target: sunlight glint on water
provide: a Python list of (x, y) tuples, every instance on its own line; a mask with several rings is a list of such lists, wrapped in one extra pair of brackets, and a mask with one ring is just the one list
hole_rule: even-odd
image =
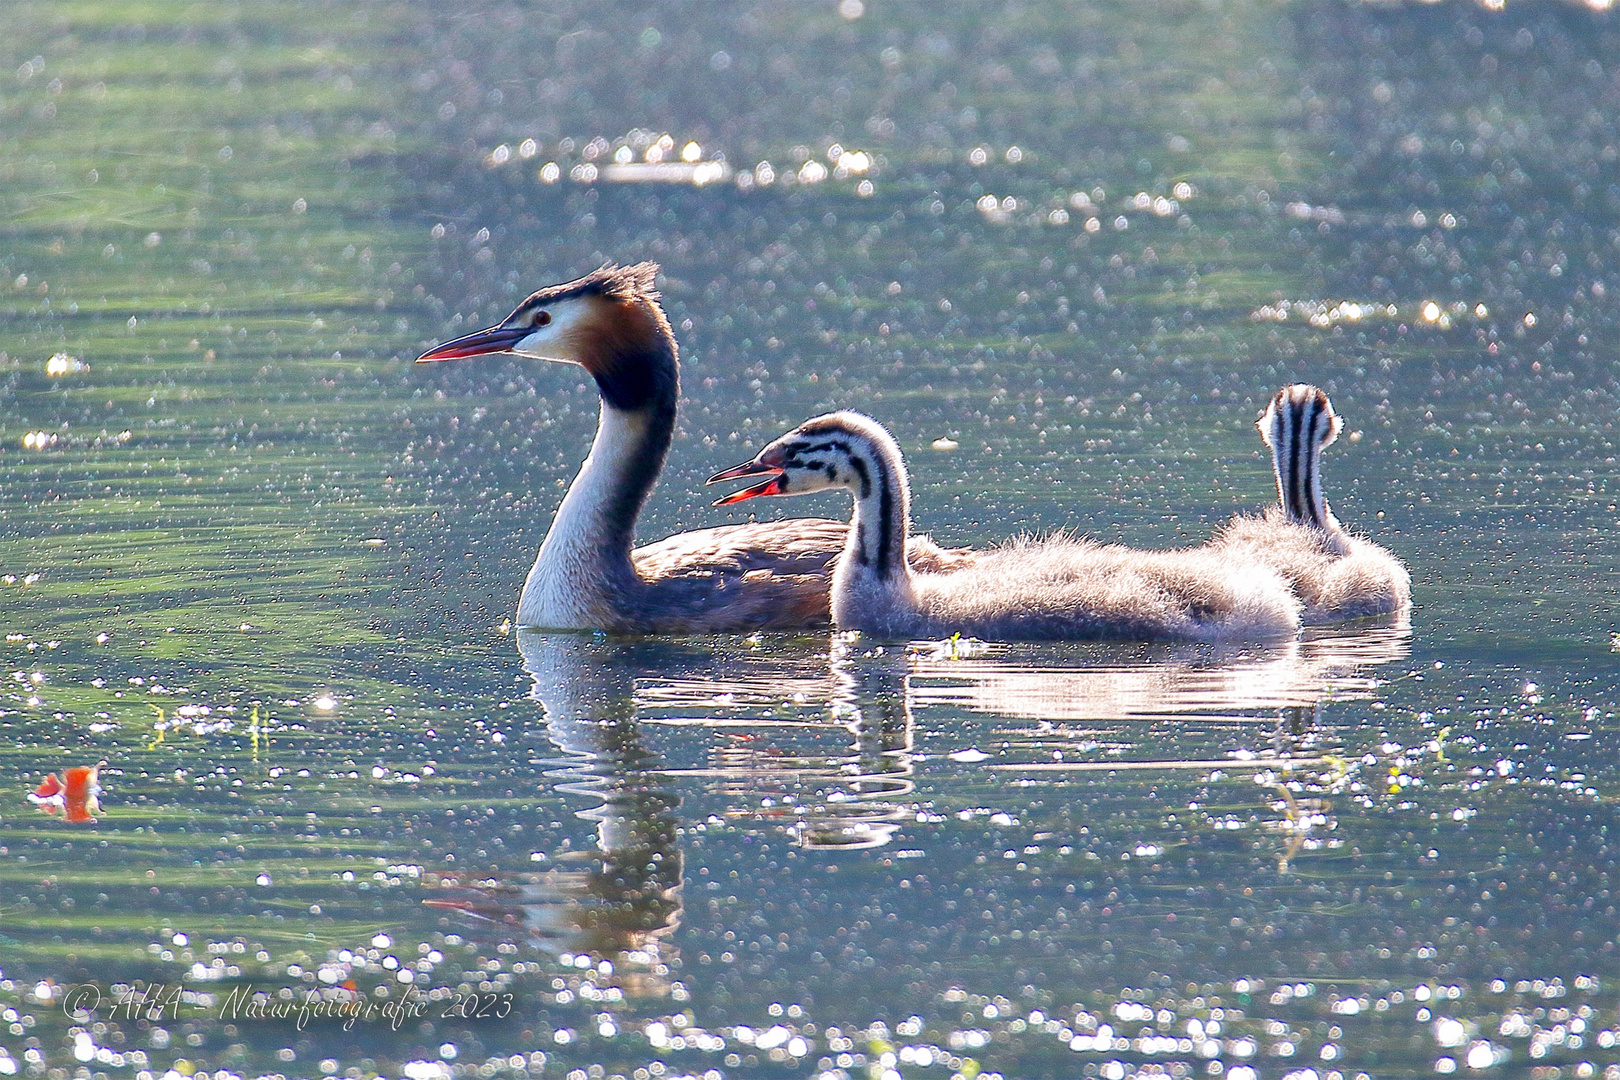
[[(0, 805), (0, 1074), (144, 1076), (753, 1076), (1197, 1076), (1620, 1075), (1613, 872), (1616, 509), (1612, 157), (1620, 126), (1605, 104), (1620, 41), (1601, 6), (1189, 6), (1147, 21), (1122, 8), (928, 8), (847, 2), (830, 8), (306, 8), (11, 6), (0, 91), (9, 142), (0, 169), (0, 609), (5, 625), (5, 802)], [(681, 427), (641, 535), (719, 523), (700, 482), (815, 412), (855, 406), (891, 426), (913, 465), (918, 529), (964, 545), (1063, 527), (1140, 545), (1193, 543), (1274, 495), (1253, 419), (1277, 385), (1307, 379), (1328, 389), (1348, 428), (1323, 463), (1334, 513), (1408, 560), (1417, 601), (1409, 625), (1335, 627), (1254, 649), (875, 642), (841, 637), (617, 641), (511, 632), (516, 591), (593, 431), (597, 396), (578, 371), (505, 358), (416, 371), (420, 348), (501, 318), (529, 290), (601, 265), (653, 258), (684, 361)]]

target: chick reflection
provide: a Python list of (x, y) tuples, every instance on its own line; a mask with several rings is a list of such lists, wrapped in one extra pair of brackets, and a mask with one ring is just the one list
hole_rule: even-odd
[(706, 765), (672, 770), (676, 774), (712, 781), (727, 819), (777, 825), (807, 847), (850, 849), (883, 846), (914, 811), (890, 801), (910, 794), (912, 726), (908, 697), (909, 661), (905, 650), (856, 645), (835, 635), (829, 648), (826, 640), (774, 643), (771, 648), (713, 652), (702, 665), (668, 663), (635, 689), (645, 723), (703, 728), (708, 738), (683, 740), (687, 748), (710, 747)]
[(854, 739), (854, 753), (840, 764), (845, 780), (844, 789), (802, 806), (797, 836), (804, 847), (830, 849), (874, 848), (887, 844), (913, 811), (887, 800), (907, 797), (915, 787), (911, 778), (914, 726), (910, 703), (910, 663), (905, 653), (881, 649), (863, 650), (856, 635), (835, 635), (830, 650), (832, 714), (848, 728)]
[[(1050, 650), (1024, 656), (1005, 648), (989, 655), (953, 642), (919, 654), (913, 674), (914, 701), (1039, 720), (1033, 728), (1006, 734), (1022, 761), (1002, 761), (987, 766), (997, 772), (1035, 774), (1153, 772), (1251, 780), (1263, 793), (1262, 829), (1276, 840), (1278, 872), (1288, 873), (1297, 855), (1336, 844), (1333, 797), (1353, 791), (1361, 778), (1353, 763), (1361, 754), (1345, 752), (1343, 731), (1323, 722), (1324, 701), (1372, 696), (1379, 684), (1375, 668), (1404, 659), (1410, 653), (1410, 628), (1404, 617), (1383, 622), (1309, 632), (1302, 640), (1233, 652), (1172, 646), (1092, 647), (1063, 667)], [(1274, 718), (1267, 742), (1255, 747), (1249, 735), (1219, 736), (1213, 732), (1249, 729), (1268, 714)], [(1211, 815), (1216, 830), (1239, 824), (1231, 815)]]
[(676, 960), (667, 939), (680, 922), (682, 858), (677, 835), (679, 799), (665, 785), (661, 760), (645, 747), (635, 716), (634, 676), (647, 662), (640, 646), (571, 635), (523, 634), (519, 636), (520, 653), (533, 682), (532, 695), (542, 703), (550, 741), (579, 764), (555, 773), (560, 791), (592, 796), (601, 802), (577, 815), (596, 824), (597, 851), (580, 855), (592, 865), (584, 870), (559, 869), (514, 882), (482, 883), (463, 898), (427, 901), (432, 906), (456, 910), (473, 919), (521, 929), (532, 945), (550, 952), (610, 961), (616, 982), (632, 996), (666, 996), (674, 989), (669, 972)]
[(1310, 632), (1302, 639), (1230, 651), (1206, 646), (1150, 645), (1085, 647), (1079, 664), (1053, 666), (1054, 652), (1000, 648), (990, 654), (953, 641), (918, 654), (913, 671), (912, 701), (918, 706), (942, 705), (1044, 721), (1169, 720), (1193, 716), (1252, 721), (1254, 710), (1275, 709), (1296, 733), (1325, 698), (1366, 696), (1378, 683), (1368, 669), (1405, 658), (1410, 652), (1411, 626), (1404, 615), (1384, 622)]

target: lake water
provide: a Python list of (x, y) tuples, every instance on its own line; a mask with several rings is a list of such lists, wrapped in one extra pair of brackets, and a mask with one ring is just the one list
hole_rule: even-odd
[[(849, 1), (811, 5), (11, 5), (0, 56), (0, 581), (8, 674), (0, 703), (0, 1074), (45, 1077), (1070, 1077), (1620, 1076), (1616, 882), (1617, 524), (1620, 40), (1614, 16), (1573, 5), (912, 5)], [(684, 363), (681, 429), (641, 535), (726, 522), (700, 481), (815, 412), (856, 406), (891, 426), (912, 462), (917, 527), (951, 544), (1064, 528), (1140, 545), (1193, 543), (1273, 496), (1253, 419), (1276, 386), (1306, 379), (1328, 388), (1351, 433), (1326, 453), (1328, 495), (1339, 517), (1408, 561), (1416, 600), (1409, 622), (1323, 628), (1266, 648), (879, 642), (828, 636), (625, 641), (511, 631), (518, 586), (595, 425), (596, 395), (576, 370), (507, 358), (415, 369), (422, 347), (500, 318), (528, 291), (612, 261), (655, 260)], [(50, 813), (27, 798), (53, 775), (100, 762), (100, 807)], [(651, 180), (648, 151), (705, 182)], [(845, 513), (832, 496), (764, 511)]]

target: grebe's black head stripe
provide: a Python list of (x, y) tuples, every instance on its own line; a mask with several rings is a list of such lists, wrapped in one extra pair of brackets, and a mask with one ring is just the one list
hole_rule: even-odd
[(610, 263), (573, 281), (547, 287), (532, 294), (521, 307), (542, 306), (559, 300), (594, 295), (616, 300), (633, 300), (656, 301), (661, 297), (654, 283), (660, 267), (650, 261), (623, 267)]
[[(762, 464), (785, 470), (781, 484), (791, 483), (793, 494), (843, 486), (856, 498), (855, 525), (850, 534), (852, 561), (887, 576), (904, 565), (903, 549), (908, 501), (902, 453), (887, 432), (873, 420), (854, 412), (840, 412), (810, 419), (759, 455)], [(785, 486), (777, 494), (788, 492)]]

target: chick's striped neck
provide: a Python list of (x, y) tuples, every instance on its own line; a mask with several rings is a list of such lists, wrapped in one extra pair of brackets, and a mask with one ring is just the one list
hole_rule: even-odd
[(1287, 399), (1282, 396), (1273, 404), (1269, 435), (1279, 499), (1288, 520), (1324, 528), (1331, 528), (1334, 521), (1327, 507), (1321, 481), (1320, 460), (1323, 446), (1331, 429), (1332, 411), (1324, 394)]
[(848, 484), (856, 503), (846, 550), (847, 556), (857, 566), (881, 578), (904, 574), (906, 569), (904, 551), (909, 522), (909, 492), (903, 464), (895, 452), (872, 439), (857, 433), (837, 433), (828, 435), (826, 447), (846, 457), (850, 473)]

